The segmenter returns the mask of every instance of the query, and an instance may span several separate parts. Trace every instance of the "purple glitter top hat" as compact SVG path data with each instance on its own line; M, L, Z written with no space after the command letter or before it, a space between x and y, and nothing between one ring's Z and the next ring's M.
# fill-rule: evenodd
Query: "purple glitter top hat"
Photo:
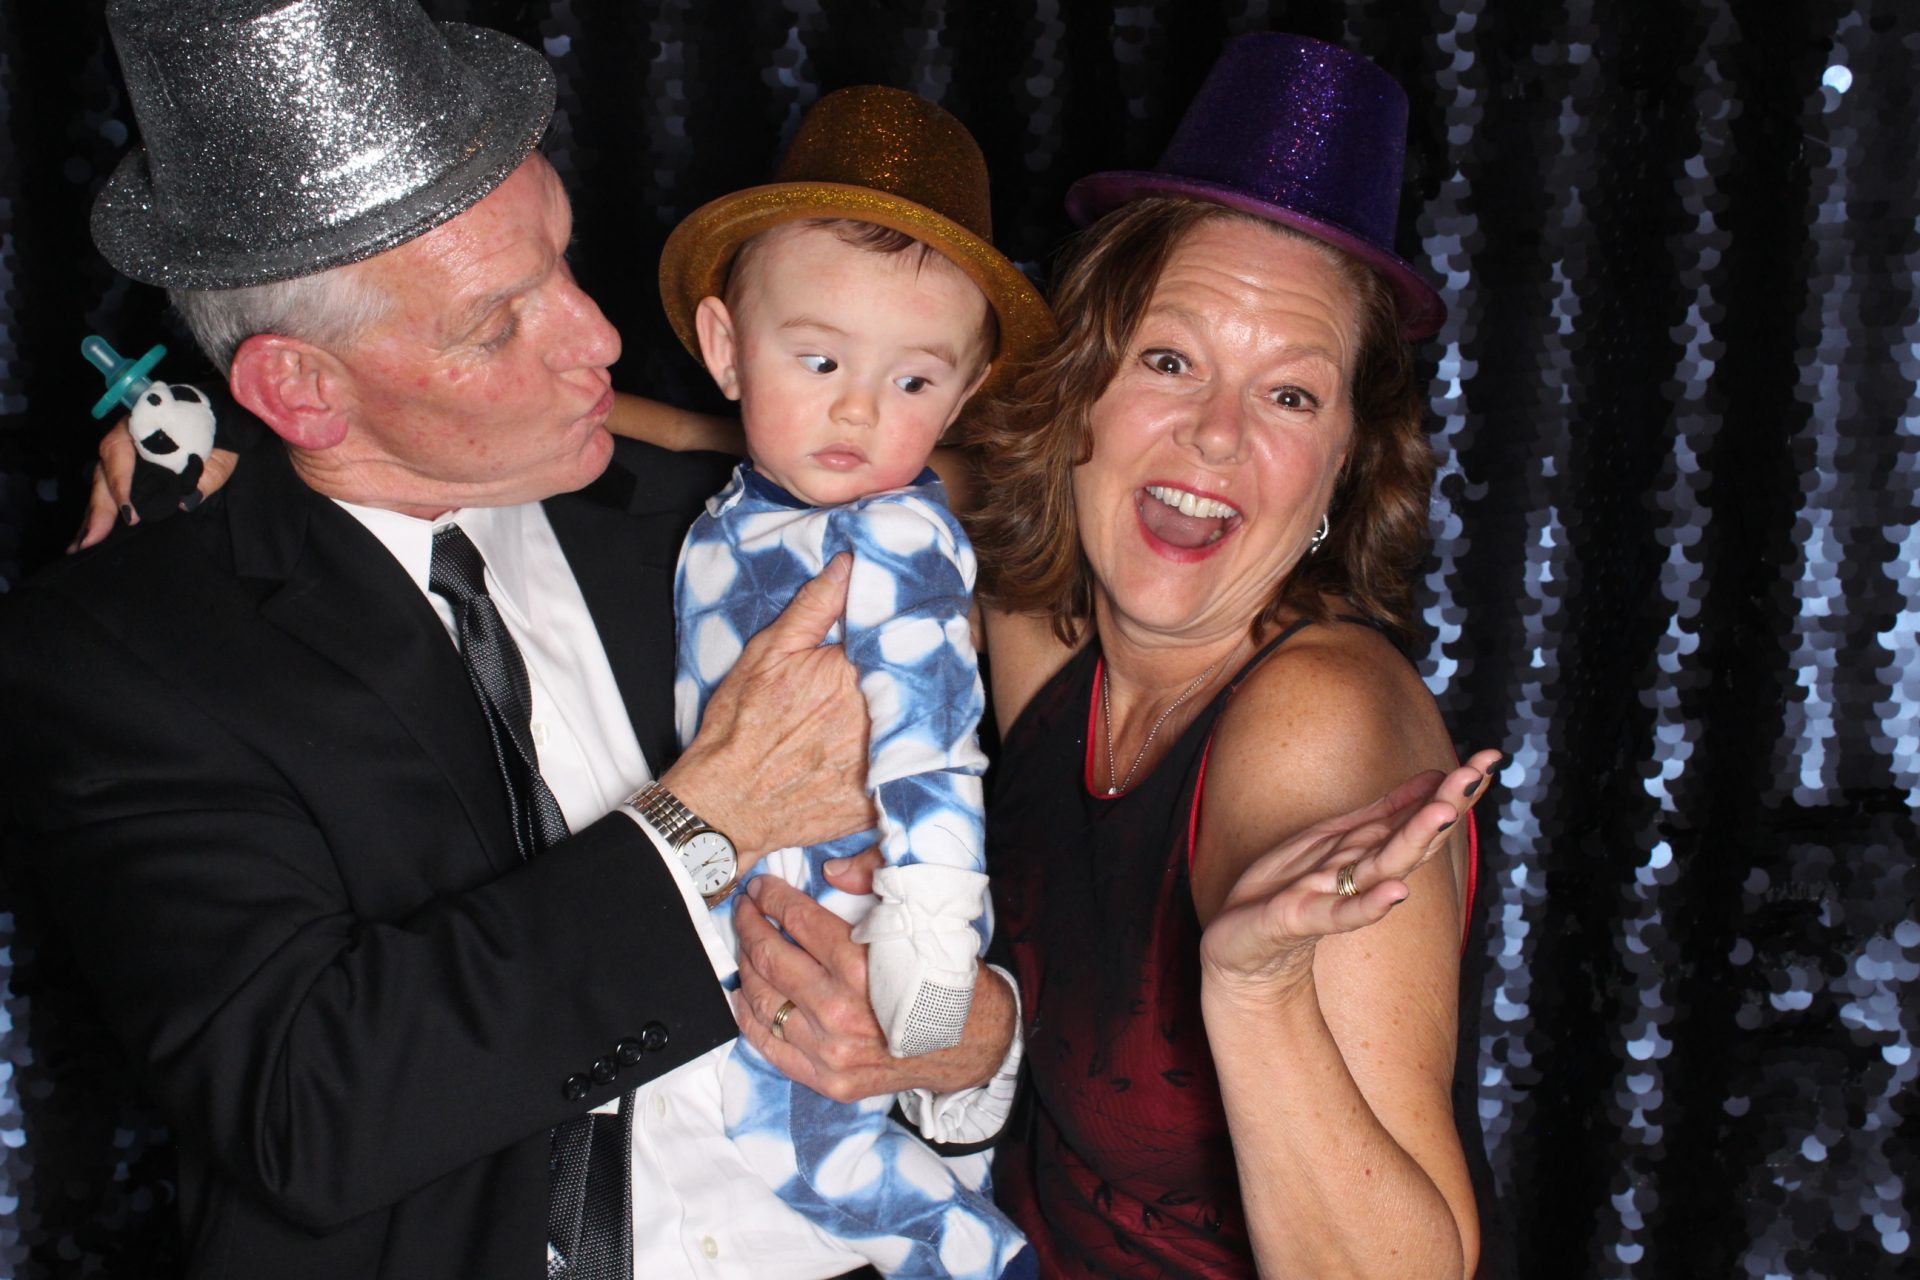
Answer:
M1066 195L1069 215L1081 226L1142 195L1182 195L1214 201L1303 232L1350 253L1383 275L1398 300L1404 335L1421 339L1439 330L1446 309L1437 292L1393 249L1408 111L1406 94L1392 77L1358 54L1310 38L1278 33L1256 33L1232 39L1218 58L1154 170L1096 173L1075 184Z

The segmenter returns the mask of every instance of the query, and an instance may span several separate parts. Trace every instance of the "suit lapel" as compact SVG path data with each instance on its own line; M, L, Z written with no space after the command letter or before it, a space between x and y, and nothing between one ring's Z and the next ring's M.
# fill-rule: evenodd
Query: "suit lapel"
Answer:
M456 649L417 586L371 534L338 507L301 484L280 447L266 446L252 453L229 489L236 569L242 577L265 580L261 616L371 689L447 778L490 861L502 872L520 863L508 823L503 790L488 731Z

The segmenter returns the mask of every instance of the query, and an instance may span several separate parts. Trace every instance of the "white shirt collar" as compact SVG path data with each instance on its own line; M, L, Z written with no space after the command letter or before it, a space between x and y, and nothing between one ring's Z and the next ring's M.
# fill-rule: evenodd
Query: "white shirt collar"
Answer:
M486 561L488 588L498 608L532 623L522 527L525 508L520 506L455 509L429 521L386 509L363 506L335 499L338 506L354 517L385 546L424 593L430 594L429 584L433 533L446 524L457 524L468 536Z

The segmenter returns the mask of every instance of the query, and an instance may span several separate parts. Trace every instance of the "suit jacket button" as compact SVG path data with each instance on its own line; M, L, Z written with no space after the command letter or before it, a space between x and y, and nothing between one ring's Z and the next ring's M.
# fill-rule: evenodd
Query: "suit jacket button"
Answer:
M631 1066L638 1062L643 1054L645 1047L640 1040L629 1037L619 1040L614 1049L614 1055L621 1066Z
M574 1074L567 1077L563 1085L563 1094L568 1101L577 1101L585 1097L591 1089L591 1083L587 1075L581 1074Z
M664 1049L670 1040L668 1029L663 1023L656 1021L647 1023L641 1030L640 1040L644 1049L650 1052L656 1052Z
M613 1082L617 1077L619 1070L619 1065L610 1057L604 1057L595 1061L591 1067L591 1074L595 1082L603 1085Z

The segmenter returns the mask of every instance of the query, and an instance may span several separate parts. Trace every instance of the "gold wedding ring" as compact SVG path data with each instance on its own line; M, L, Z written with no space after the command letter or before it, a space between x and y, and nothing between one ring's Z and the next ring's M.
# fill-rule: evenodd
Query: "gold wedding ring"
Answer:
M779 1008L772 1017L770 1023L771 1032L775 1038L786 1041L785 1026L788 1019L797 1007L793 1000L788 999Z
M1355 881L1355 873L1358 863L1352 862L1341 867L1337 873L1336 882L1336 889L1340 896L1350 898L1358 895L1359 890Z

